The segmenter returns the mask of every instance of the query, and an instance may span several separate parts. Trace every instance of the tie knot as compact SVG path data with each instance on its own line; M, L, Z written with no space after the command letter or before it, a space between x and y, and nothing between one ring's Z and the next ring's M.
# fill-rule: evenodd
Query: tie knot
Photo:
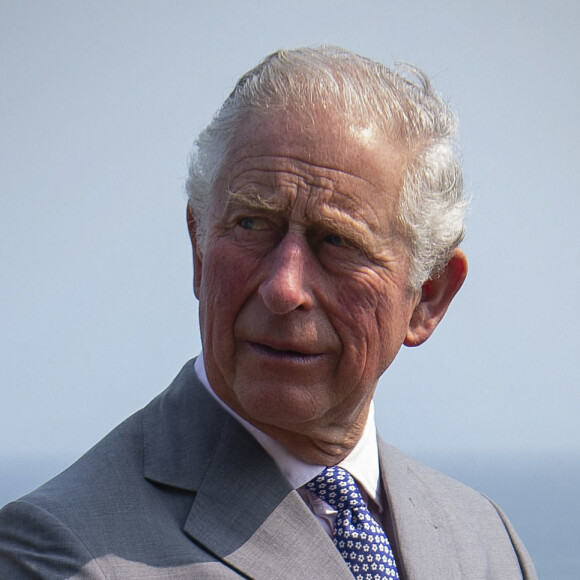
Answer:
M314 478L306 484L306 488L313 492L322 500L339 512L347 509L366 508L366 505L362 497L355 481L349 472L340 467L334 466L325 468L321 474Z

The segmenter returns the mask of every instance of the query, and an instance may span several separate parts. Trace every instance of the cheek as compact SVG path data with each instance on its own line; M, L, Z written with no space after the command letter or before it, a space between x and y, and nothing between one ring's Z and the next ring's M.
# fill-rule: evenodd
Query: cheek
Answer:
M359 335L375 334L377 330L377 324L376 313L384 309L383 304L386 300L387 291L379 277L371 274L358 273L354 276L346 277L335 285L338 307L335 312L346 328L350 329L352 334Z
M237 315L254 289L253 276L256 266L241 253L228 245L215 242L204 257L202 273L200 299L200 316L203 321L223 333L231 331ZM205 330L210 331L210 327Z
M208 244L211 248L206 257L203 270L206 284L208 290L226 297L226 302L245 291L250 284L259 262L242 249L224 239L217 239Z
M353 277L349 281L337 286L337 306L334 317L335 325L341 337L348 364L357 365L361 373L370 373L377 376L384 372L397 353L405 337L410 316L410 306L403 289L373 272L368 273L362 272Z

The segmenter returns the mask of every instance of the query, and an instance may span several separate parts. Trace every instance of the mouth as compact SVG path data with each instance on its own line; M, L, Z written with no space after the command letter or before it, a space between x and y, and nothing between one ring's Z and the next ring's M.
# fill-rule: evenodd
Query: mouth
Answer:
M248 342L248 344L253 351L258 354L272 359L276 359L281 361L304 362L309 362L321 358L323 354L305 352L300 350L285 348L279 348L262 343Z

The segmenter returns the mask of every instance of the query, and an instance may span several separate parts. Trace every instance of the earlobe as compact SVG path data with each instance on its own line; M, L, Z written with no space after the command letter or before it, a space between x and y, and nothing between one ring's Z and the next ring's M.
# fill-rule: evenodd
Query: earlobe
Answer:
M187 209L187 222L189 234L192 246L193 259L194 275L193 286L194 284L194 294L199 301L202 275L202 258L199 249L196 234L197 231L195 218L191 209L188 204Z
M446 312L449 305L461 287L466 277L468 269L467 259L462 250L458 248L454 252L451 258L443 271L437 278L429 279L423 286L421 290L421 296L413 312L404 342L405 346L418 346L429 338Z

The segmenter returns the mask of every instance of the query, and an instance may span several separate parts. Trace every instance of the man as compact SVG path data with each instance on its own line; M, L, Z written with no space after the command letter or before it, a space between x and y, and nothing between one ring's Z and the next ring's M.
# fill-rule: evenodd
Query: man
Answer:
M537 578L528 555L503 513L485 497L414 461L376 438L372 397L378 381L403 344L416 347L430 337L465 278L468 262L458 246L464 234L461 173L454 153L455 119L420 73L415 81L341 49L325 48L275 52L242 79L197 143L190 169L188 221L193 247L195 293L199 301L203 355L187 364L169 388L143 410L128 419L64 473L26 497L5 507L0 516L0 578L208 578L305 579L315 578L496 579Z

